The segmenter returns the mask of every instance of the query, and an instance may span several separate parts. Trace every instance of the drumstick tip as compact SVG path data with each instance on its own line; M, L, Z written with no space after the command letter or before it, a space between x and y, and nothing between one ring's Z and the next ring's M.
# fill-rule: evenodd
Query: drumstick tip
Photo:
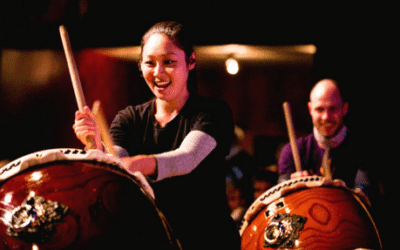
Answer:
M60 25L59 28L60 33L64 33L66 29L64 25Z
M283 102L283 106L284 108L288 108L289 107L289 103L287 102Z

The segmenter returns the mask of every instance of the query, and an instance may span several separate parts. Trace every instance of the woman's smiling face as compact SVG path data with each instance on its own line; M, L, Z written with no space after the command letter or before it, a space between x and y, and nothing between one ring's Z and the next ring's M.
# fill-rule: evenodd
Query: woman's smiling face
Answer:
M151 36L143 47L141 64L140 65L145 81L155 96L159 99L167 101L173 101L183 98L187 98L189 94L187 86L189 71L195 67L195 60L188 60L194 62L189 64L186 60L186 56L184 51L175 45L174 41L166 35L160 33L156 33ZM194 52L191 56L191 58L195 56Z

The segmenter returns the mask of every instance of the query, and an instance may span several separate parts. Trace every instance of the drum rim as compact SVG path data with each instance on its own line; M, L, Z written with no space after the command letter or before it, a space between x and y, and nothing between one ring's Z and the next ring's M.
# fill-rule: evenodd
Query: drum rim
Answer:
M91 162L95 162L114 166L114 169L108 167L108 169L125 175L137 184L145 195L150 197L149 199L155 200L155 195L153 189L150 184L148 179L140 172L129 173L124 167L122 160L118 157L114 155L105 153L101 150L95 149L86 150L74 148L56 148L52 149L49 149L37 151L18 158L12 161L0 168L0 184L14 176L30 168L52 162L68 161Z
M29 168L47 163L59 161L76 161L95 162L107 164L112 165L116 167L121 170L124 170L122 161L117 157L110 154L107 154L99 150L85 150L73 148L57 148L53 149L49 149L37 151L18 158L10 162L4 166L0 168L0 183L12 177Z

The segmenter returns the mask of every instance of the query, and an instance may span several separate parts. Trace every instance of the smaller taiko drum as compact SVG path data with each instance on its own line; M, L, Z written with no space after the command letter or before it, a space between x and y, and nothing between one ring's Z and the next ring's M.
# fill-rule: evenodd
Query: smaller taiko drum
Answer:
M95 150L86 151L77 149L51 149L30 154L15 160L0 169L0 249L142 249L162 249L177 250L181 249L179 242L162 213L155 205L151 187L143 175L129 175L123 168L121 160L117 157Z
M352 249L382 249L380 237L374 222L368 210L369 202L366 196L361 192L355 192L347 188L342 181L326 179L321 177L312 176L295 179L278 184L267 191L252 204L246 212L240 232L242 244L240 249L245 250L288 249L305 249L309 250L316 249L333 249L337 250Z

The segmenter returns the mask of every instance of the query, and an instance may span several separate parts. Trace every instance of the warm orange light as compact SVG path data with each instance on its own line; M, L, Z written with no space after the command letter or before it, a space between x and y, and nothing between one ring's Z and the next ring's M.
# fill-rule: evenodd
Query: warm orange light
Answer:
M226 65L226 69L228 73L232 75L236 75L238 73L239 69L239 65L237 61L233 58L228 58L225 63Z

